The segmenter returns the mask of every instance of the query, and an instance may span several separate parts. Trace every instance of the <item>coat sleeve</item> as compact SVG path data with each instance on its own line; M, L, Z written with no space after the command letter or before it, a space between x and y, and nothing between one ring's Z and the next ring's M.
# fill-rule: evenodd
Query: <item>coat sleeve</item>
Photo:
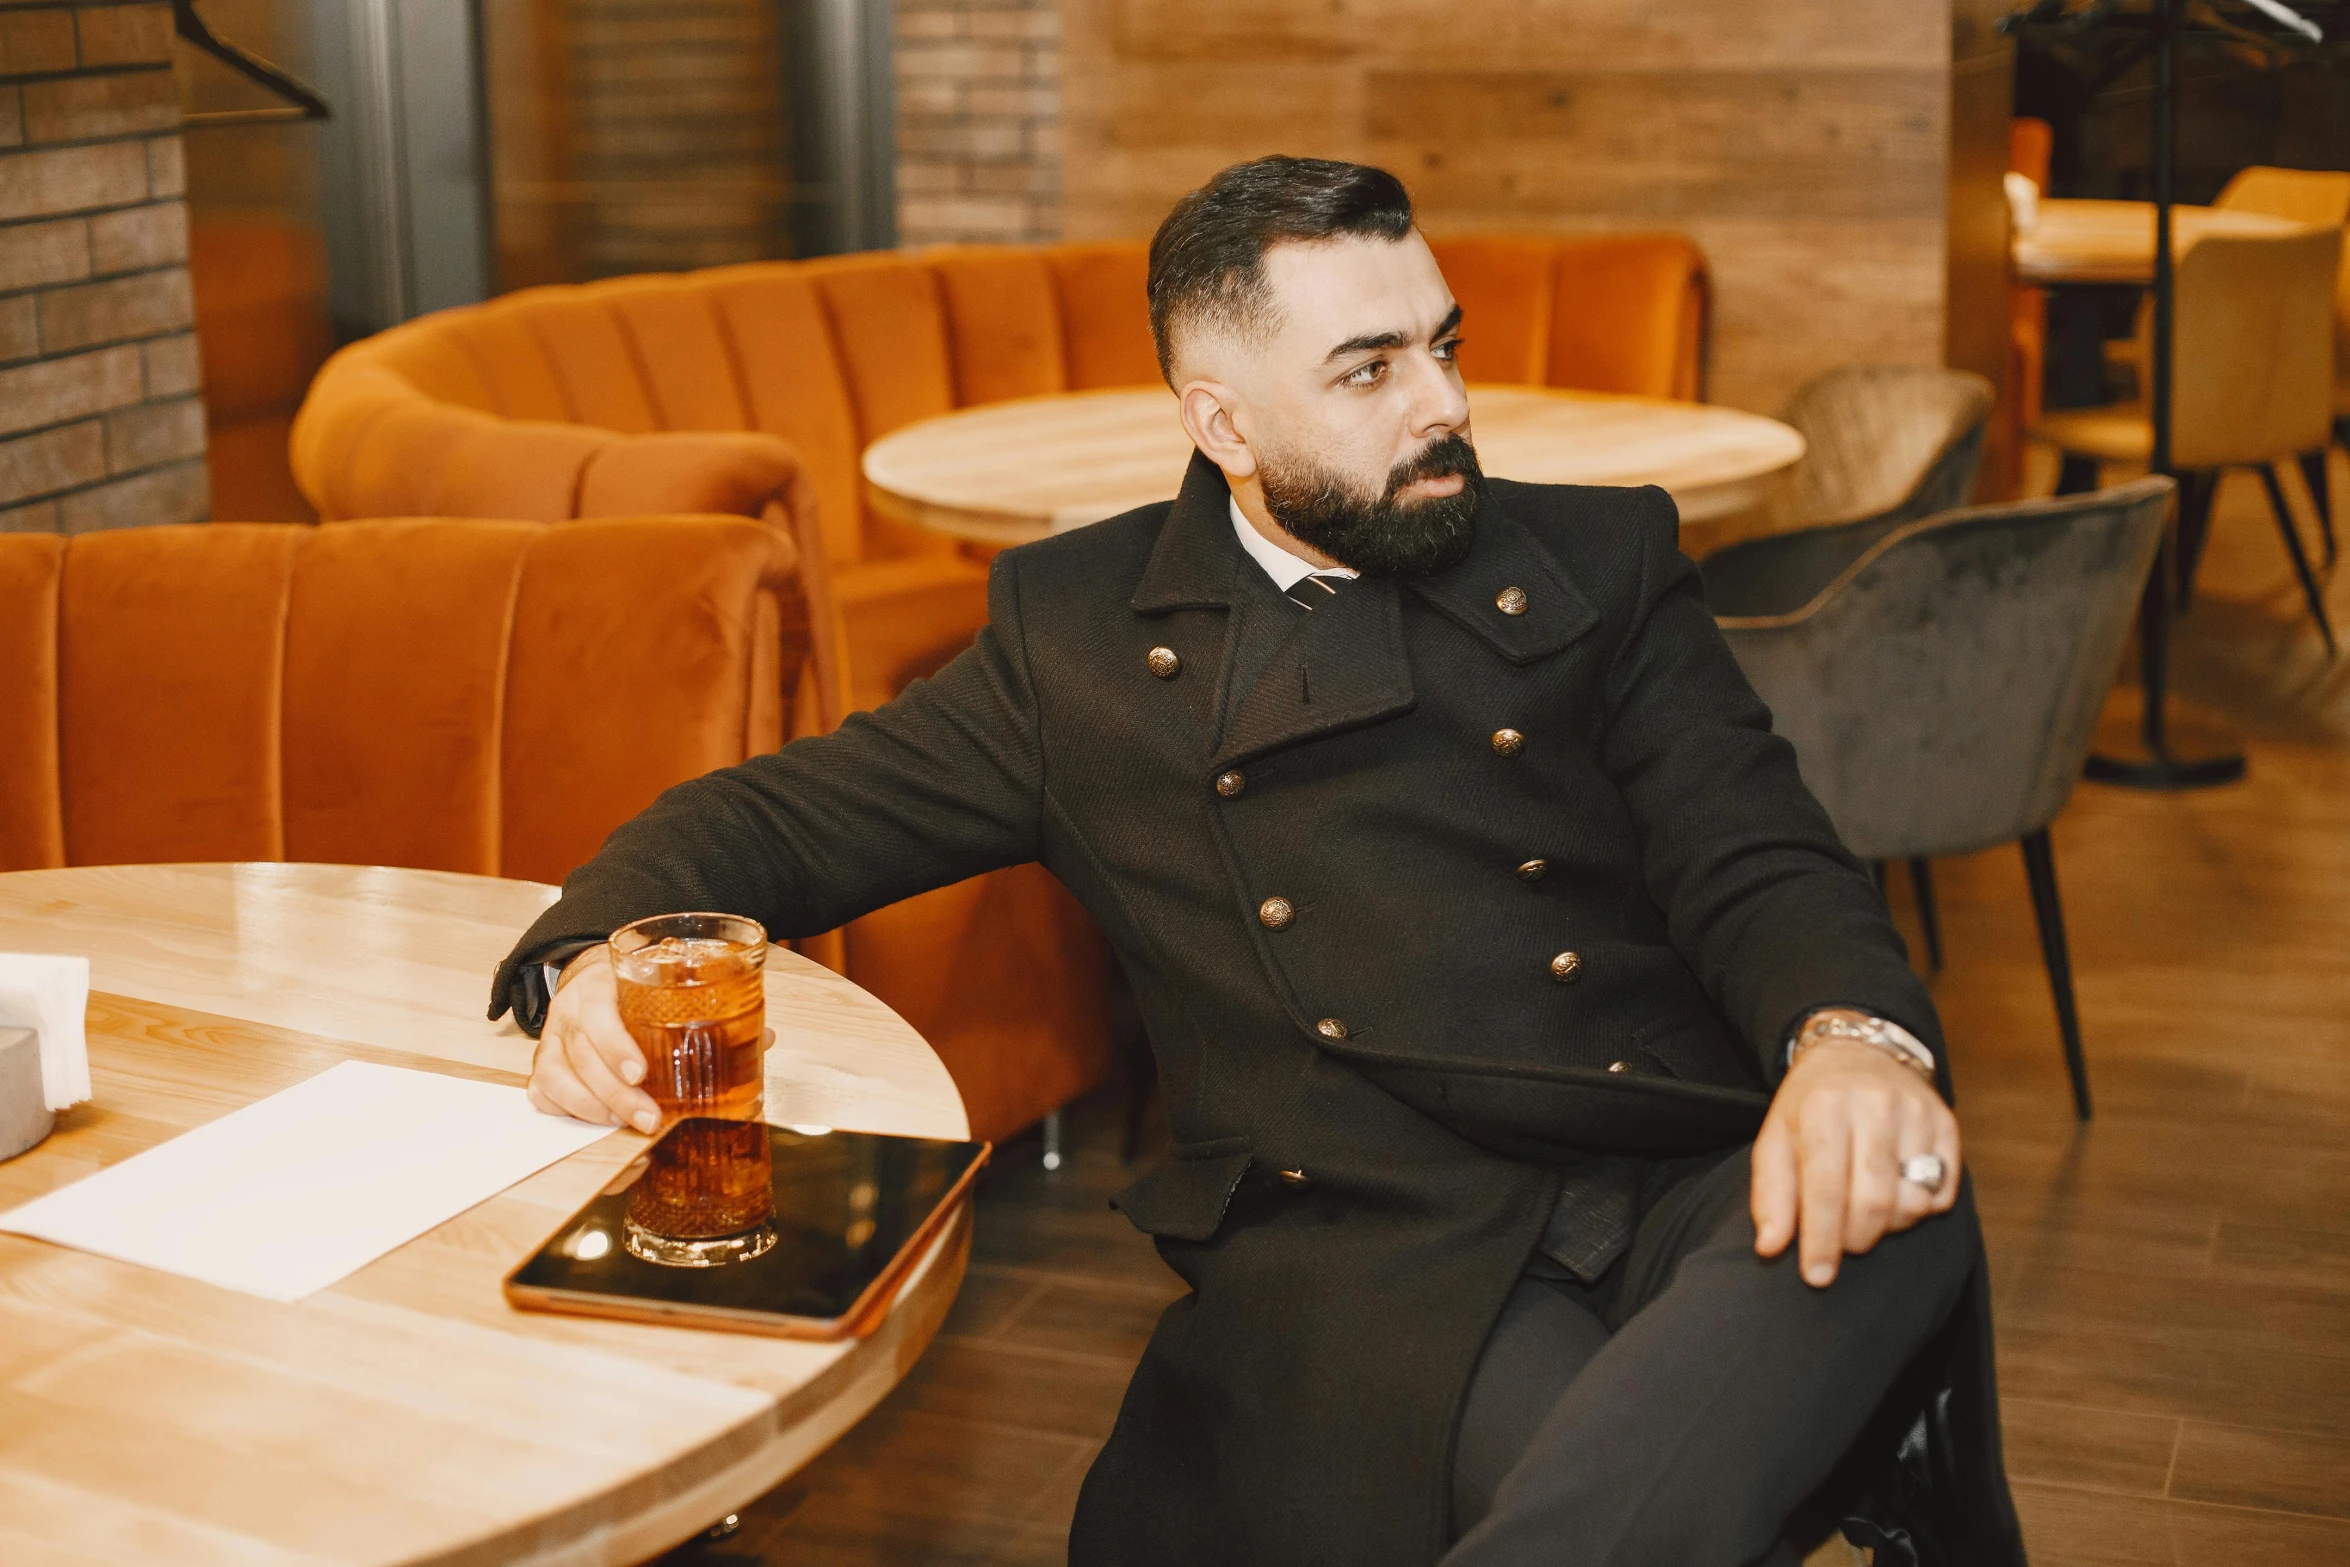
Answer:
M1607 681L1608 719L1600 759L1627 801L1642 843L1645 880L1676 946L1724 1014L1758 1051L1766 1079L1775 1084L1784 1070L1784 1044L1803 1015L1827 1004L1853 1006L1903 1025L1943 1058L1938 1018L1868 873L1842 845L1827 814L1800 779L1793 748L1771 730L1770 713L1740 671L1703 600L1696 566L1678 550L1678 511L1665 491L1642 491L1639 588Z
M612 833L594 857L566 878L562 895L523 935L497 972L489 1005L493 1020L512 1006L525 1029L535 1034L544 1017L540 958L653 914L689 910L723 911L756 919L778 940L817 934L917 893L1038 857L1043 783L1036 710L1020 635L1018 566L1008 554L997 559L990 577L990 621L968 650L879 709L852 715L835 731L673 787Z

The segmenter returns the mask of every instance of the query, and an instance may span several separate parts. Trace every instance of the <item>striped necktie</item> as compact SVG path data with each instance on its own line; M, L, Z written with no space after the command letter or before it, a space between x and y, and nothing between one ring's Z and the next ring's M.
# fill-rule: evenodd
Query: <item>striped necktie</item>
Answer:
M1292 601L1309 610L1327 601L1354 578L1338 572L1316 572L1303 577L1284 590L1284 595Z

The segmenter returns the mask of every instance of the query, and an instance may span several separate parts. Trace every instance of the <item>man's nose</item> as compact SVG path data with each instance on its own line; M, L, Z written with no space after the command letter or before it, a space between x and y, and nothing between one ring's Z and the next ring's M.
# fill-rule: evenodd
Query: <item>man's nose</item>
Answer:
M1411 433L1416 437L1433 438L1463 430L1469 422L1469 405L1462 382L1450 365L1431 354L1413 355L1414 374Z

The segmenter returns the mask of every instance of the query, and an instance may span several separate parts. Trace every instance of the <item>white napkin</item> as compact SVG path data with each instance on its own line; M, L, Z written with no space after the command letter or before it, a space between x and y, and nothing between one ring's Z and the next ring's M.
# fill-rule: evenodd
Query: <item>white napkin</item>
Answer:
M0 1027L29 1027L38 1033L46 1109L62 1110L92 1097L84 1026L91 973L87 958L76 956L0 953Z

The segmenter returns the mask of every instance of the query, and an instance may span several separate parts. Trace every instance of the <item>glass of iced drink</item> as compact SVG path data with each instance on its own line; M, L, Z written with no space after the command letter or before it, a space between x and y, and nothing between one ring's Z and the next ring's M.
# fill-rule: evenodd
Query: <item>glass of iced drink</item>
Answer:
M764 929L752 920L715 913L688 913L642 919L615 932L610 942L621 1019L645 1057L647 1074L641 1085L661 1109L664 1133L651 1151L647 1170L631 1189L624 1242L630 1252L649 1261L678 1266L714 1266L755 1257L775 1245L770 1147L763 1115Z

